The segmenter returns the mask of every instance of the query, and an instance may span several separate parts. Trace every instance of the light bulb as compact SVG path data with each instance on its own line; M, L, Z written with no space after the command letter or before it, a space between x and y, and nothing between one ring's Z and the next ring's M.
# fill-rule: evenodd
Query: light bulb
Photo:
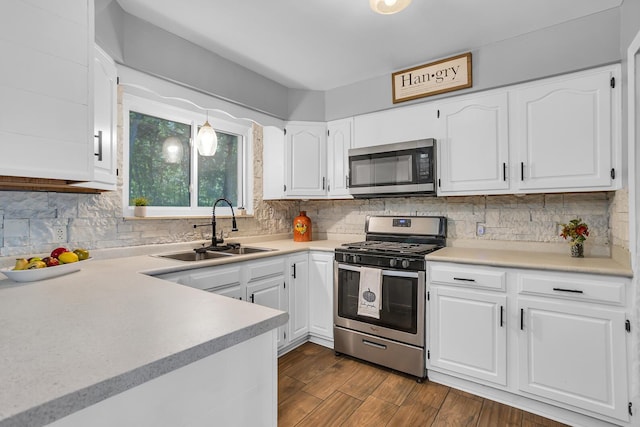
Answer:
M182 142L179 138L175 137L168 137L163 144L162 152L165 162L170 163L179 163L182 157L183 150L183 146Z
M215 131L211 126L207 120L204 125L200 129L197 136L197 141L196 145L199 153L202 156L213 156L216 152L218 144L217 135Z
M411 0L370 0L370 6L372 10L380 14L393 14L399 12L407 7L411 2Z

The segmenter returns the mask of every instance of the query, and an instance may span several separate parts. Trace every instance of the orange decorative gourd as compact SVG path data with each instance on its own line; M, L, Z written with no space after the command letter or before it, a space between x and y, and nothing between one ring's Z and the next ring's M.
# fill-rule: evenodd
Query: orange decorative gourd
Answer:
M299 215L294 219L293 224L293 236L295 242L306 242L312 240L312 224L310 218L306 216L306 211L301 211Z

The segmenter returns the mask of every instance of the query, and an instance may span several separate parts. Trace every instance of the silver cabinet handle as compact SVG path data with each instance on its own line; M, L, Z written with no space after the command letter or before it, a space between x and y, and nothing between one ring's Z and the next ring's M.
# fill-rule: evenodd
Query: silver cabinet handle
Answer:
M103 155L103 131L99 130L97 135L93 135L95 136L93 137L98 139L98 152L93 154L98 157L98 161L102 161Z

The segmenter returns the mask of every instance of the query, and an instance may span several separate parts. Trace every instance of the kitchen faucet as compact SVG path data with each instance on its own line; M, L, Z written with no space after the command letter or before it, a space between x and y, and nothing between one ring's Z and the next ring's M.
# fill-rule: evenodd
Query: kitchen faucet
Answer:
M219 202L224 202L229 205L231 209L232 217L232 231L238 231L235 215L233 209L232 203L228 199L224 198L219 198L213 203L212 214L212 219L211 224L193 225L194 228L201 226L212 226L212 234L211 245L207 247L197 249L196 251L200 251L213 250L211 251L229 249L225 246L218 246L218 244L224 243L224 239L222 233L219 239L216 236L216 217L215 213L216 207Z

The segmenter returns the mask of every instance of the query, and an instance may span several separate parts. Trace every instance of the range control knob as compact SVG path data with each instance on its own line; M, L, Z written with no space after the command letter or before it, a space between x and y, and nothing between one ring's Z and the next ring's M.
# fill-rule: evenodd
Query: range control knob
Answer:
M390 267L396 267L397 264L397 260L392 258L390 260Z
M404 268L408 268L410 264L410 261L406 259L402 260L402 267Z
M358 263L360 259L361 258L357 255L352 255L352 262L354 263Z

